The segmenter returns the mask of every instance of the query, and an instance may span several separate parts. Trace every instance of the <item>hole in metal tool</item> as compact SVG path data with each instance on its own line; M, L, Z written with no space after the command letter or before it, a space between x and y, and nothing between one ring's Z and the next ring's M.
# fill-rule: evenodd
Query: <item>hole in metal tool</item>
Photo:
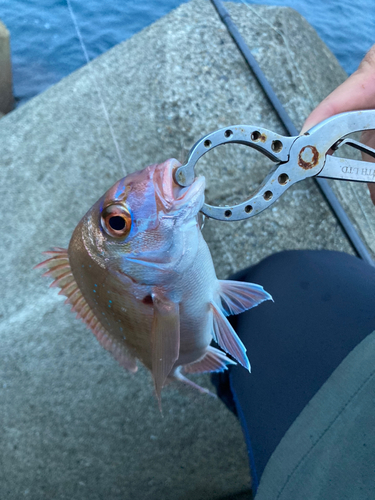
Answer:
M261 137L261 133L258 131L254 131L251 135L251 139L254 141L258 141L260 138Z
M284 173L279 175L278 180L279 184L284 185L288 182L289 178L290 177L286 174Z
M224 136L227 138L231 137L233 134L232 130L228 130L230 129L226 130L224 133Z
M273 151L277 153L281 151L283 147L283 146L282 142L278 140L274 140L272 143L271 147Z
M271 200L273 196L273 193L272 192L268 190L269 191L267 191L263 194L263 198L267 201Z
M204 146L207 148L209 148L211 145L212 144L210 140L205 140L204 142Z
M252 204L249 198L249 194L257 190L260 186L265 176L274 164L268 160L253 147L241 144L237 144L230 142L236 135L236 131L232 128L233 134L229 139L224 137L224 132L229 129L224 129L221 134L222 144L214 147L214 140L209 148L204 147L204 141L210 137L202 140L200 153L206 153L200 157L195 166L195 176L202 175L206 177L207 183L205 193L206 203L215 206L219 206L223 208L221 212L224 220L233 220L234 212L229 219L225 218L224 211L232 206L242 204L240 211L245 217L244 207L248 204ZM261 196L266 189L271 187L263 188ZM247 137L250 142L249 133ZM250 143L256 145L260 143Z
M230 217L232 216L232 211L230 210L226 210L224 213L225 217L229 218Z
M254 208L250 205L246 205L244 210L245 210L246 213L251 213L253 209Z

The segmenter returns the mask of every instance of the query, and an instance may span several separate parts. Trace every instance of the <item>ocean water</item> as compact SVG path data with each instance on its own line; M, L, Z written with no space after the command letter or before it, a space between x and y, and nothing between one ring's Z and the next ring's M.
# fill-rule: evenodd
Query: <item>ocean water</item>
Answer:
M181 0L105 0L0 0L0 18L10 30L14 86L14 93L19 105L46 89L86 63L85 56L74 25L75 18L83 39L89 59L93 59L152 23L182 3ZM375 41L375 15L374 0L283 0L257 0L252 3L289 6L297 10L309 21L338 59L343 68L350 74L355 70L366 52Z

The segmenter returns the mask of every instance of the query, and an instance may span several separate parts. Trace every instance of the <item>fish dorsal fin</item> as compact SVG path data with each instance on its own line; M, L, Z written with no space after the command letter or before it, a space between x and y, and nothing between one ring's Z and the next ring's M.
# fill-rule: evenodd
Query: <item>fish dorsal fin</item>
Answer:
M109 351L119 364L124 368L133 373L137 371L136 359L127 352L125 345L119 343L114 340L96 317L95 313L90 307L80 290L75 280L71 269L67 250L59 247L57 247L50 251L42 252L50 257L46 260L35 266L35 268L48 268L43 276L55 278L50 287L60 287L59 295L65 295L67 298L65 303L69 303L72 307L72 311L77 313L77 318L81 319L91 330L103 348Z
M226 370L228 365L236 365L236 363L229 358L228 358L226 354L212 346L208 346L206 353L203 358L193 363L184 366L185 373L197 373L216 372L220 372Z
M156 394L160 405L161 397L161 390L176 361L179 357L180 339L180 329L179 304L171 301L157 294L152 295L153 301L154 313L152 329L152 373L154 381Z
M224 315L220 308L213 303L211 303L211 307L213 314L213 338L225 352L229 353L232 356L242 365L251 372L250 363L246 354L246 348Z
M262 286L251 283L226 280L219 280L220 286L219 292L222 302L223 313L226 315L238 314L244 311L252 308L267 300L273 300L271 295L264 290Z

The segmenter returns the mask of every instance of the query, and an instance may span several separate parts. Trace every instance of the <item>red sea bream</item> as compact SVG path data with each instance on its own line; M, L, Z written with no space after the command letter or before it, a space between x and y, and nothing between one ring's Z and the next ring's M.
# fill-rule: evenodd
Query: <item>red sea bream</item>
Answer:
M271 298L258 284L217 280L209 249L203 238L198 221L198 213L204 202L205 177L197 177L189 188L182 188L174 182L173 173L180 163L172 159L161 164L153 165L120 180L100 198L81 220L74 231L68 249L56 248L48 252L49 258L37 266L47 268L45 275L54 278L52 285L61 288L60 293L67 297L66 301L92 331L102 346L109 351L124 368L132 372L137 370L137 358L151 371L159 401L162 387L170 380L176 379L197 387L183 374L221 371L234 362L223 352L209 345L213 339L227 353L250 371L250 366L244 346L226 318L229 314L237 314Z

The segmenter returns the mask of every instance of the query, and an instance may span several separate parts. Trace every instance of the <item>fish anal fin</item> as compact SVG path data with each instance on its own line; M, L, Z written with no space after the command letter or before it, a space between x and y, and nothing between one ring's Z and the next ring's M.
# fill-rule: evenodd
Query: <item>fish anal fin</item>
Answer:
M233 357L243 366L251 372L250 363L246 354L246 348L218 306L211 302L211 307L213 314L213 338L225 352L229 353Z
M228 315L237 314L256 306L266 300L273 300L271 295L264 290L262 286L251 283L226 280L219 280L220 286L219 292L222 303L224 314Z
M154 311L151 339L152 345L152 375L154 380L156 395L160 406L161 390L179 355L180 339L180 329L179 304L171 301L157 294L152 294Z
M217 396L208 389L202 387L192 381L186 377L181 373L179 369L176 369L173 375L168 378L171 380L173 380L181 382L195 389L200 392L200 393L209 395L215 398L217 398Z
M203 358L193 363L184 366L184 373L197 373L216 372L220 372L226 370L228 365L236 365L236 363L229 358L228 358L226 354L212 346L209 346Z

